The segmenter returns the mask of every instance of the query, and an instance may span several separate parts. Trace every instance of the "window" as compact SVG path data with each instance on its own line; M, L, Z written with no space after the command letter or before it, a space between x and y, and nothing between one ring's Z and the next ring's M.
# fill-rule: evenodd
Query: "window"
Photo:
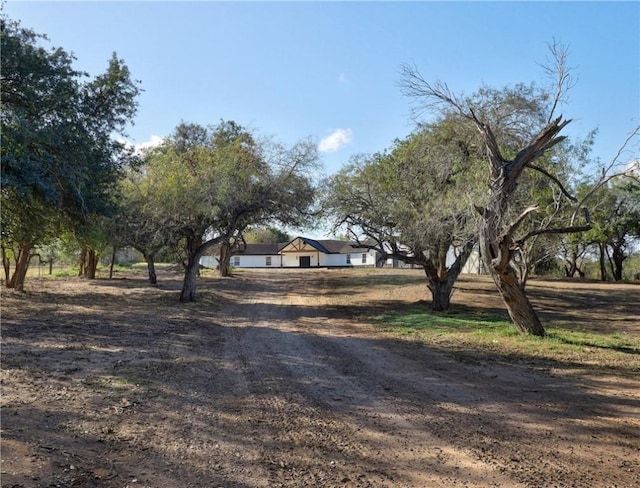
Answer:
M233 266L239 266L240 264L240 257L238 256L234 256L233 259Z
M346 264L351 264L351 256L352 255L348 254L346 256Z
M272 264L272 260L271 256L267 256L266 259L266 266L271 266Z
M366 264L367 262L367 255L368 254L364 253L362 255L362 264Z

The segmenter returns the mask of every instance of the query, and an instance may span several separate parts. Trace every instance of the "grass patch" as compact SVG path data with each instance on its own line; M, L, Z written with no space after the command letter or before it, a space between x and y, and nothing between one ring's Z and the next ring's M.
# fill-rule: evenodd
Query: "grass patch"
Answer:
M433 312L427 308L411 307L401 310L396 310L374 317L374 322L387 331L427 343L463 358L468 357L491 359L517 358L527 360L552 360L557 362L587 364L625 369L631 371L640 371L640 337L625 334L587 331L578 329L575 323L556 323L544 324L548 335L543 338L519 334L515 327L506 317L459 305L453 305L449 311L440 313Z
M78 273L78 270L74 268L69 267L69 268L60 269L56 270L53 271L52 275L46 275L42 277L49 278L70 278L77 277Z
M607 349L634 354L640 355L640 340L625 336L624 334L615 333L611 334L597 334L589 332L553 328L547 332L547 340L551 341L555 341L560 344L564 344L581 348L592 348Z
M477 311L461 306L452 306L449 311L440 313L433 312L425 308L414 307L403 311L396 311L379 316L374 319L378 322L387 324L387 329L400 334L415 334L425 336L433 335L438 336L454 334L487 336L492 335L504 337L518 335L512 324L503 317L482 311Z

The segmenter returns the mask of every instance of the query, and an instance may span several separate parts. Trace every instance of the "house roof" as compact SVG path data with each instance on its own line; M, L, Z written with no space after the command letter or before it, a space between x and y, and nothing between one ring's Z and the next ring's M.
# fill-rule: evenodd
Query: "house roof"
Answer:
M252 255L277 255L285 248L299 239L303 243L315 249L320 252L327 254L334 254L347 253L360 248L355 242L339 240L316 240L299 236L288 242L283 243L259 244L247 244L245 248L237 252L237 254Z
M247 244L246 247L238 251L237 254L254 255L274 255L278 254L281 248L282 244L269 243L271 244Z

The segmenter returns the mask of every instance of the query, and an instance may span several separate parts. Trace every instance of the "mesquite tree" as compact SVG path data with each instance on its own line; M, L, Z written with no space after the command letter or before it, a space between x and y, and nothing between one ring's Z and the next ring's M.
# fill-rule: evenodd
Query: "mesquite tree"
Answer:
M477 148L466 124L458 117L450 117L432 125L424 126L404 140L397 141L389 152L352 160L351 164L330 179L324 203L325 209L334 222L334 231L346 227L347 232L362 247L376 250L384 260L391 258L421 267L425 272L433 311L448 310L454 285L477 240L474 223L469 206L471 182L479 176L474 169L479 161ZM447 257L453 252L453 259L447 264Z
M182 242L183 260L185 275L179 301L187 302L196 300L196 283L200 257L209 249L234 238L249 225L275 220L288 224L296 224L304 218L314 199L315 191L310 178L310 170L318 158L315 146L308 142L301 142L290 148L264 141L260 141L246 129L232 121L223 121L215 127L205 127L194 124L181 124L163 144L148 154L145 169L145 176L148 180L148 208L159 228L180 238Z
M156 218L156 214L150 196L154 190L150 185L150 180L142 170L132 169L121 182L119 211L112 225L114 233L121 246L131 246L143 255L147 265L149 283L153 285L157 284L157 275L155 265L156 256L164 251L175 248L180 237L168 228L164 227L162 221Z
M571 83L571 78L566 66L566 52L556 46L552 46L556 66L554 72L557 78L552 90L540 90L533 86L519 85L499 91L483 88L472 98L465 98L452 92L447 85L440 82L430 83L423 78L415 67L406 65L403 69L403 92L415 99L420 110L434 110L440 113L454 113L473 123L485 148L485 158L490 180L486 197L482 203L475 206L479 217L479 245L485 267L489 270L511 318L520 332L543 336L545 331L522 286L514 260L526 241L538 235L549 233L565 233L587 230L591 227L588 221L582 225L576 225L577 213L564 225L548 224L537 229L522 231L522 225L531 213L538 211L537 201L529 201L525 208L523 199L516 199L519 183L525 179L528 172L536 172L551 180L570 201L576 201L555 173L553 167L546 168L536 164L566 137L559 135L570 121L554 114ZM515 201L519 203L519 208L514 208Z

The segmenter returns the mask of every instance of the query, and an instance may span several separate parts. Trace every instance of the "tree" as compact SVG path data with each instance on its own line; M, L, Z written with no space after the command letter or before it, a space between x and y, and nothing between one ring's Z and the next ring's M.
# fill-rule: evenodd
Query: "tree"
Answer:
M44 204L41 198L29 196L29 205L24 204L25 195L20 193L14 188L2 188L2 195L1 216L2 224L0 229L2 238L1 248L6 287L22 291L30 261L36 254L36 246L48 244L59 228L59 219L53 207Z
M585 139L570 143L566 138L550 151L540 156L536 162L537 171L531 171L522 175L512 198L511 208L525 208L535 201L536 211L529 213L520 225L519 232L523 235L534 231L533 237L522 242L520 247L515 250L512 265L517 267L517 275L520 285L524 290L530 273L544 274L558 269L557 259L563 252L562 240L572 239L572 243L580 233L559 234L555 233L538 233L538 229L549 229L563 226L565 222L570 221L575 211L577 199L572 194L577 194L581 184L584 170L591 162L591 149L594 139L595 132L591 132ZM553 174L555 178L549 178L546 174ZM556 184L556 180L561 181L561 185Z
M217 126L211 127L182 123L162 145L148 154L145 170L149 182L148 205L157 224L168 232L180 237L183 245L185 275L180 296L182 302L194 301L196 297L196 281L200 258L209 248L233 239L249 226L276 220L288 225L301 222L308 217L308 210L313 202L315 191L307 174L317 158L315 147L308 142L302 142L290 148L259 141L243 127L232 121L222 121Z
M448 117L436 123L424 126L404 140L397 141L389 152L354 160L330 180L325 206L334 223L334 232L344 226L359 245L379 252L384 260L391 258L422 267L431 293L433 311L448 310L454 284L476 242L474 222L468 205L470 181L478 177L475 169L479 154L466 124L458 117ZM447 259L452 250L456 252L453 261L448 264Z
M640 237L640 185L633 181L617 180L600 188L594 195L596 202L592 214L593 228L586 234L586 238L598 247L601 278L604 282L607 278L607 262L612 276L615 281L621 281L623 277L623 269L624 261L629 257L629 250L633 243L634 238Z
M274 226L268 226L266 227L254 227L245 232L244 239L246 243L259 244L275 244L292 241L293 237L290 234Z
M271 227L275 224L294 227L312 227L318 214L313 208L316 192L312 184L312 176L304 173L313 170L318 159L316 145L308 141L303 141L288 147L270 140L264 140L259 143L261 156L272 173L264 175L269 181L261 197L266 197L270 204L264 204L261 210L247 214L238 223L235 237L222 241L220 248L219 269L221 276L229 276L231 271L230 258L246 243L245 234L248 229L260 227Z
M46 38L2 16L1 23L1 124L3 140L1 148L2 168L2 225L10 230L3 233L3 257L6 272L9 253L15 260L14 276L7 278L7 286L22 290L30 257L36 248L61 229L79 225L90 216L107 214L113 207L112 192L118 174L131 160L131 152L112 138L114 134L124 134L124 128L136 113L135 99L140 90L123 61L113 54L105 73L85 83L86 74L73 69L73 57L60 48L48 50L37 44Z
M561 241L560 255L564 262L564 273L566 277L571 278L575 277L576 273L581 279L585 277L584 265L589 246L579 234L572 234Z
M155 261L157 256L164 251L176 248L181 237L170 229L163 226L163 220L156 217L152 203L151 192L153 192L150 179L146 177L144 171L133 169L127 173L126 177L121 181L120 194L120 207L113 228L118 240L123 247L130 246L142 254L146 262L149 283L153 285L157 284L157 275L155 267Z
M590 224L577 225L577 212L573 214L566 225L558 227L551 225L520 233L524 220L539 208L535 201L530 201L528 206L515 205L518 186L528 172L540 173L552 181L563 195L571 201L577 202L554 172L536 164L566 138L559 134L570 121L554 114L572 82L566 63L566 51L553 44L552 51L556 65L551 70L556 76L552 89L540 89L534 86L517 85L501 91L483 88L473 97L465 98L452 92L445 83L428 83L414 66L404 66L402 85L405 94L417 101L419 110L433 110L439 113L453 113L470 121L477 129L484 146L490 179L485 201L475 207L479 216L479 239L482 258L494 281L512 320L520 332L543 336L545 331L521 284L514 258L529 239L542 234L565 233L589 230Z

